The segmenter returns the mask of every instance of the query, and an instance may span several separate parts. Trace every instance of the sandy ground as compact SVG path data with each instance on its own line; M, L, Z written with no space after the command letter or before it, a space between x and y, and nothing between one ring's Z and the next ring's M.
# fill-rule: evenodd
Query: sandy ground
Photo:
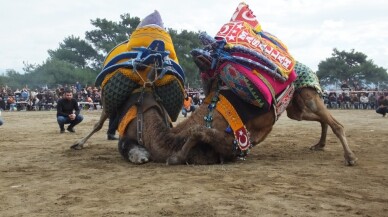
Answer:
M333 115L345 125L350 146L360 160L355 167L346 167L343 162L342 146L331 131L329 132L326 152L312 152L307 148L319 139L320 125L315 122L299 122L290 120L284 114L276 124L273 131L265 141L254 148L246 160L228 164L204 166L193 165L167 166L163 164L150 163L143 165L133 165L123 160L117 150L117 142L105 140L107 125L90 139L86 148L80 151L69 150L70 145L89 131L98 118L99 111L84 111L84 122L77 126L75 134L70 133L60 134L55 119L55 112L3 112L4 125L0 127L0 216L173 216L309 216L387 216L388 210L388 118L383 118L372 110L363 111L333 110Z

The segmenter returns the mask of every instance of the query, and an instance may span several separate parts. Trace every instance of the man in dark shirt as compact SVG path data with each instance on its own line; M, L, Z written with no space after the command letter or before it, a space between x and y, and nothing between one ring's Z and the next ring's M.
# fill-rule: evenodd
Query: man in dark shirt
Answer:
M385 117L388 112L388 96L385 96L385 98L383 98L383 95L380 100L379 102L378 100L378 106L380 106L376 109L376 113L382 114L383 117Z
M71 91L69 90L65 90L64 94L62 99L58 100L57 107L57 121L59 125L60 129L60 133L64 133L65 131L64 124L70 124L67 129L68 131L73 133L75 132L74 127L78 124L83 121L83 117L80 113L80 110L77 102L74 98L73 100L73 95Z

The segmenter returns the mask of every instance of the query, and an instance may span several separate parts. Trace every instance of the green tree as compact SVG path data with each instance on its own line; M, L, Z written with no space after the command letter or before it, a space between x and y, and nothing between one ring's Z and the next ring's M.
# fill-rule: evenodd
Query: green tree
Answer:
M85 84L86 83L91 84L95 77L95 71L89 68L84 69L80 68L69 62L64 60L54 59L49 59L43 64L37 67L36 70L30 73L26 74L26 78L28 78L31 86L36 87L40 87L46 85L50 87L55 87L58 85L69 84L73 84L77 81Z
M121 21L117 22L110 21L103 19L98 18L94 20L91 20L91 24L97 28L86 32L85 37L88 42L90 42L97 51L105 57L115 46L124 41L128 40L130 35L136 28L140 22L140 18L137 17L131 18L130 14L124 14L120 15Z
M201 83L198 68L193 61L190 53L192 49L201 47L202 45L199 39L199 32L196 33L191 31L184 30L180 33L173 29L169 29L168 31L173 41L175 50L177 54L179 62L185 73L186 79L185 83L186 87L190 86L191 87L200 87Z
M120 16L120 21L116 22L98 18L90 22L96 28L85 33L85 40L79 37L71 36L67 37L60 43L58 48L53 50L48 50L49 58L41 65L26 64L24 69L26 73L19 78L35 86L48 85L50 88L59 84L70 84L79 81L83 83L93 84L95 78L102 68L102 64L105 57L115 46L124 41L128 40L130 36L141 21L139 17L131 17L130 14L124 14ZM191 57L190 51L195 48L202 47L198 37L199 33L192 32L184 30L179 33L176 30L170 29L168 31L172 38L179 62L186 75L186 86L195 87L200 87L200 82L198 70ZM11 74L13 82L17 85L16 75ZM9 77L8 75L0 80L4 83Z
M72 64L76 67L85 69L89 67L94 69L101 59L98 53L90 44L83 40L78 37L71 36L64 39L63 43L60 43L59 48L55 50L48 50L49 55L51 59L56 59L66 61Z
M4 78L4 80L8 86L14 89L22 87L26 85L28 85L25 79L24 80L24 75L18 72L13 69L8 69L7 71L6 69L6 74Z
M332 57L325 59L327 60L319 62L318 68L317 75L320 79L321 84L326 85L338 83L339 84L343 81L356 81L360 84L365 85L372 85L376 86L388 84L388 75L386 69L385 69L374 64L372 60L367 60L367 55L360 52L356 52L352 49L350 52L342 51L338 51L337 49L333 49Z

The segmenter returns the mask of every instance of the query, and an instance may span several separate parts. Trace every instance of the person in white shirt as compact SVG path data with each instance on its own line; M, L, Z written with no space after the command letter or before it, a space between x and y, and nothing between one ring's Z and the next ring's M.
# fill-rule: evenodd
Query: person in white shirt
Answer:
M369 98L364 94L366 93L361 93L360 99L360 103L363 109L367 109L368 105L369 105Z

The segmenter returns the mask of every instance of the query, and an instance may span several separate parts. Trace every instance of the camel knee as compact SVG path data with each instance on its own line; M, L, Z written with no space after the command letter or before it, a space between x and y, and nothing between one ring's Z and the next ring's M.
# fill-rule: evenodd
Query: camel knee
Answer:
M342 125L334 124L332 125L330 125L333 132L336 136L344 136L345 133L344 128Z

